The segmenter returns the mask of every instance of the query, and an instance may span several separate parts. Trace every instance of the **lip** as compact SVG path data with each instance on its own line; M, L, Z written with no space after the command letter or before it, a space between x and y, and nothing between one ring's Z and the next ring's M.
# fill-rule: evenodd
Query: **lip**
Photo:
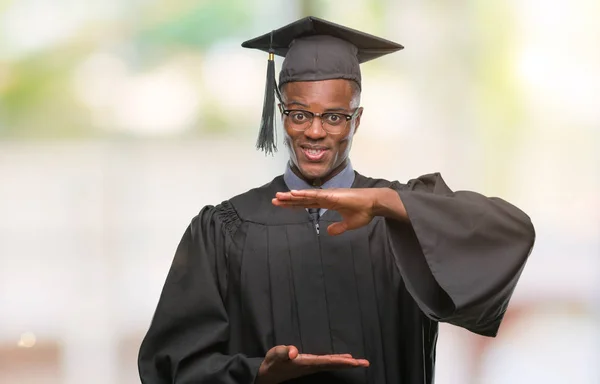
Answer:
M310 149L323 150L327 150L328 148L328 147L320 145L302 144L301 143L300 147L304 149Z
M316 146L306 146L302 145L304 146L300 146L300 148L306 159L311 162L318 162L322 160L326 154L327 154L328 150L326 147Z

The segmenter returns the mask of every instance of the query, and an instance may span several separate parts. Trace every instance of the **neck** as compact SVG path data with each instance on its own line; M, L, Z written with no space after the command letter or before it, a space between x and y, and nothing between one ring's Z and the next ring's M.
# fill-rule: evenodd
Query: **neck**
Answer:
M294 174L309 184L315 186L320 186L338 174L346 167L348 163L348 159L345 159L340 165L335 168L328 174L322 178L315 178L311 179L307 178L303 175L295 164L292 164L291 169Z

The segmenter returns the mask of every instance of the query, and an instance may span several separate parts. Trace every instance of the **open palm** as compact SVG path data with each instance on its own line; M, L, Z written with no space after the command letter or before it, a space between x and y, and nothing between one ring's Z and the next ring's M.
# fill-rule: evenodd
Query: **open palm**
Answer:
M373 210L376 199L376 189L368 188L361 189L357 188L341 188L339 189L325 189L303 190L277 193L275 198L272 201L274 205L289 208L323 208L336 211L341 215L343 220L340 222L331 224L328 228L329 235L338 235L348 230L357 229L370 223L374 216Z
M349 354L316 355L310 354L300 354L298 350L295 346L289 346L281 345L274 347L268 351L265 358L260 367L256 384L277 384L292 379L316 373L322 371L327 371L342 370L360 367L368 367L370 363L364 359L355 358Z

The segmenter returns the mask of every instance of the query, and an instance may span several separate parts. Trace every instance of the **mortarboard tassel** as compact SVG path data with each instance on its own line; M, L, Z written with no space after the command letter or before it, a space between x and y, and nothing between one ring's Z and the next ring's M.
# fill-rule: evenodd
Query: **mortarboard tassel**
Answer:
M257 142L257 148L265 152L265 154L272 154L277 151L276 140L276 133L274 127L275 103L275 92L278 91L275 76L275 71L274 52L272 47L269 52L265 90L263 109L261 121L261 125L259 135ZM272 43L272 32L271 34L271 45Z

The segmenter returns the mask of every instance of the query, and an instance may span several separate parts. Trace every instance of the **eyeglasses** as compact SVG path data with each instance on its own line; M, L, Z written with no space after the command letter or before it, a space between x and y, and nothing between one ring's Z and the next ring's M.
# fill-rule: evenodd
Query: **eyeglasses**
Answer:
M284 109L280 106L281 113L285 115L289 118L290 128L297 131L304 131L312 126L315 117L321 118L321 126L327 133L334 134L339 134L343 132L347 126L347 123L355 118L358 114L360 108L357 108L351 115L340 113L324 113L320 114L302 110L290 110Z

